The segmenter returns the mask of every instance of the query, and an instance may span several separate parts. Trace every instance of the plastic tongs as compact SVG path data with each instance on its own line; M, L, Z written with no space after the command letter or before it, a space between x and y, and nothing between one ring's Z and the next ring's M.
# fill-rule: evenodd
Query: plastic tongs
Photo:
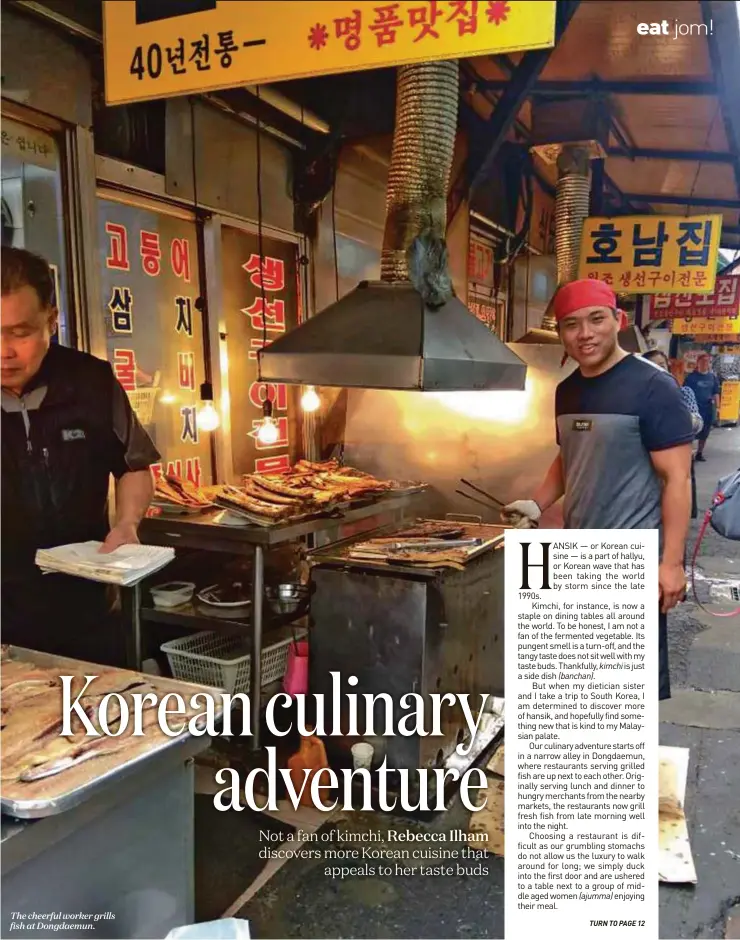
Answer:
M464 486L468 487L485 498L486 502L460 489L456 490L456 493L488 509L494 509L499 511L504 508L505 504L484 490L462 477L460 481Z

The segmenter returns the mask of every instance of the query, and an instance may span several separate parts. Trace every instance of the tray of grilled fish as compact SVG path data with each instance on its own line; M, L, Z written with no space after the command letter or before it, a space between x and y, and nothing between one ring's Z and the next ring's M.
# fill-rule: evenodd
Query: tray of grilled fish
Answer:
M213 507L213 501L204 490L191 482L170 474L162 476L156 480L152 506L164 515L187 515L199 513Z
M185 722L199 713L188 704L194 692L213 692L219 713L218 690L179 681L147 676L131 671L100 666L13 647L3 647L0 665L1 710L0 733L0 807L4 813L19 818L35 818L63 812L84 801L95 791L133 772L140 763L165 750L185 743L191 736L187 730L175 737L169 737L159 728L157 703L153 702L143 708L141 716L141 735L135 734L133 693L154 693L158 703L167 692L179 692L186 704ZM69 735L62 735L62 696L61 675L73 675L72 699L84 688L85 676L95 675L79 702L93 727L100 733L99 706L105 694L118 693L106 710L108 734L90 735L77 714L71 719ZM120 728L122 702L128 706L131 717L124 733L116 735Z
M411 524L350 545L346 556L352 559L386 563L390 565L409 565L428 568L447 567L462 569L470 561L487 551L500 545L503 540L503 528L483 525L465 525L434 520L419 520Z
M335 461L316 462L300 461L283 474L250 474L243 476L239 486L226 485L216 488L213 500L217 506L243 518L256 525L266 527L280 524L293 523L340 513L344 510L375 502L385 497L411 494L426 489L423 484L380 480L369 474L356 468L341 466Z

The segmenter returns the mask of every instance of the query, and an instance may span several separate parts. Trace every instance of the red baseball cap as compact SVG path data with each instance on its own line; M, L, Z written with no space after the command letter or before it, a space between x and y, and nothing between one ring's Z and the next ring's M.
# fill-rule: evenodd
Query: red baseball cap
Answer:
M553 303L553 311L555 318L558 322L575 311L586 307L601 306L613 309L617 309L617 298L611 287L602 281L595 279L588 278L573 281L565 284L560 287L555 295Z

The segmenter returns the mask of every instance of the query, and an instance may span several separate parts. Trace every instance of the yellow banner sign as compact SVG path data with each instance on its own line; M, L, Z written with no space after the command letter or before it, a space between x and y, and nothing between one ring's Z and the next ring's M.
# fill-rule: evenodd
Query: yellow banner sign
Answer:
M686 218L674 216L628 216L612 218L588 218L584 224L581 246L579 277L600 279L611 285L619 293L709 293L714 290L722 221L721 214ZM716 325L711 332L721 331Z
M736 380L725 380L722 384L719 412L719 421L737 422L740 417L740 381Z
M671 321L672 333L680 335L693 335L720 334L725 335L734 334L740 334L740 316L720 318L715 317L709 318L703 318L699 317L687 319L683 318L677 318Z
M327 2L268 0L105 0L104 9L105 92L107 104L139 101L238 86L411 63L553 47L556 3L519 0L413 0L392 3L358 0L331 0Z

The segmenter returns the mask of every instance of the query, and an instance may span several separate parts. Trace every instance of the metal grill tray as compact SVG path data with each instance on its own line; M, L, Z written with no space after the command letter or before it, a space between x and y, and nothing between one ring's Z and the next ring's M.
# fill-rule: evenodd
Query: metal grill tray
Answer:
M360 568L390 571L402 570L419 574L435 575L444 568L417 564L397 558L392 559L355 557L350 554L353 548L374 538L393 536L395 532L402 532L414 525L425 523L454 523L462 528L463 532L460 538L478 538L482 540L480 545L474 547L469 551L465 560L466 564L486 553L500 547L503 543L507 526L476 522L461 521L457 519L430 519L424 518L384 527L334 543L326 549L320 549L310 554L310 560L314 563L342 564Z
M192 741L193 737L187 732L171 739L157 730L154 741L146 735L135 740L128 755L126 751L96 758L55 776L27 784L0 781L0 810L5 814L21 819L33 819L62 813L86 801L102 789L116 785L139 770L143 764L166 751L182 747ZM95 675L102 666L11 646L9 652L13 658L33 663L42 668L51 668L65 674ZM131 672L131 677L143 677L163 693L176 691L187 701L194 692L203 692L219 695L222 690L164 678ZM219 719L222 713L217 699L215 713Z

